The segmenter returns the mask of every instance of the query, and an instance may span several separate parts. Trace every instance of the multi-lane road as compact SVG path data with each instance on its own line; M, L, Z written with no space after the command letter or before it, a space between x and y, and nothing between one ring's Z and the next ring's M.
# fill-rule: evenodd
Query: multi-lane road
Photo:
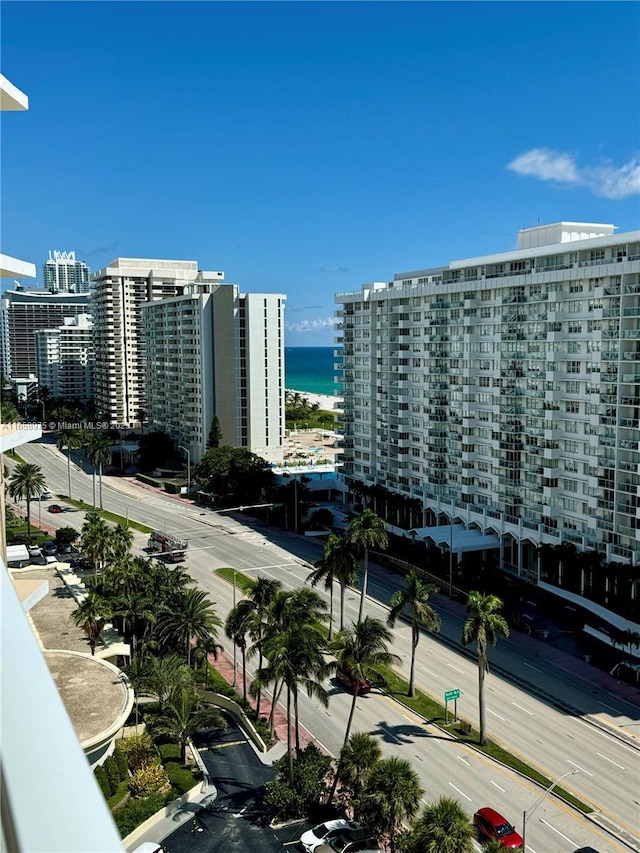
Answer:
M513 638L490 650L492 670L487 682L488 723L491 736L554 779L575 770L562 784L596 809L592 818L584 818L552 798L545 800L527 822L527 849L537 853L567 853L587 844L600 851L640 850L640 744L632 735L640 730L640 707L606 691L546 659L544 645ZM289 589L303 584L309 571L309 562L319 558L320 544L269 529L257 528L114 478L104 478L104 507L191 541L187 568L201 586L212 594L223 619L232 604L232 589L212 572L222 565L278 578ZM387 697L374 693L360 699L354 728L377 733L386 754L400 754L412 760L429 799L445 794L457 797L470 812L487 803L503 811L522 830L522 811L535 803L541 792L533 785L468 748L458 744ZM416 665L417 686L438 698L449 688L460 688L459 710L467 720L477 721L477 667L472 657L458 646L464 612L438 595L432 600L443 621L441 635L422 635ZM335 755L340 750L351 698L333 684L329 709L301 699L301 720L323 746ZM21 456L42 466L53 493L67 493L67 460L49 443L21 446ZM388 610L385 604L400 581L374 565L370 575L368 612L385 620ZM403 671L408 671L410 645L409 626L399 623L394 632L393 650L403 658ZM91 477L73 465L72 494L90 502L92 493ZM45 515L52 524L80 526L85 514ZM358 592L351 590L347 602L347 619L357 618ZM137 548L145 546L147 538L139 534L134 542Z

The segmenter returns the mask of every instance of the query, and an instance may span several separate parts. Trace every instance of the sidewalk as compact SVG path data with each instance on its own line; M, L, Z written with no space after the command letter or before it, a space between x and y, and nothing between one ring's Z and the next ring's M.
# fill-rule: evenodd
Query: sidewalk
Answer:
M233 686L233 666L224 653L219 652L216 661L211 654L208 661L229 684ZM274 729L279 742L286 750L287 738L287 723L286 716L278 703L275 710L274 719ZM261 697L260 716L268 720L272 707L272 696L263 691ZM313 742L323 751L312 735L304 726L299 724L301 750ZM256 709L256 699L249 694L250 679L247 675L247 699L253 709ZM281 748L277 749L277 744L265 755L269 756L272 752L275 756L268 762L271 763L283 753ZM242 696L242 674L240 667L235 688L239 695ZM291 727L292 746L295 746L295 738L294 727L292 718Z

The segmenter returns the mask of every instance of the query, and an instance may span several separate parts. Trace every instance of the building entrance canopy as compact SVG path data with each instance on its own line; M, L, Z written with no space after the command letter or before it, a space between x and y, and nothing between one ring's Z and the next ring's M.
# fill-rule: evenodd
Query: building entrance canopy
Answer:
M476 529L466 529L461 525L456 524L431 527L416 528L409 531L411 535L415 535L418 540L422 541L429 539L437 546L447 546L457 553L476 551L500 548L500 541L497 535L490 534L486 535Z

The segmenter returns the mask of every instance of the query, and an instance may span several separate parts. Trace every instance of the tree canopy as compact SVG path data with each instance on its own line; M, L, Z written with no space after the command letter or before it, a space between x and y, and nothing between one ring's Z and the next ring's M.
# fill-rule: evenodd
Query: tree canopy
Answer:
M263 459L245 448L224 447L210 448L192 470L192 477L199 482L203 490L213 495L218 506L250 505L262 501L267 490L272 484L273 474L269 464Z

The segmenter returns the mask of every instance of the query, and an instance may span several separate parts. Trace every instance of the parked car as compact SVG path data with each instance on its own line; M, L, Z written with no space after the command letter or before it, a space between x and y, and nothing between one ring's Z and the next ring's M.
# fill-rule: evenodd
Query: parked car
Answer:
M55 541L49 540L44 543L43 547L43 551L46 556L55 556L57 552L57 547Z
M46 490L48 491L43 491L39 496L39 500L42 501L46 500L50 500L53 498L53 494L50 491Z
M63 512L63 510L61 506L57 504L52 504L47 508L50 513L59 513Z
M352 830L343 830L339 831L328 840L328 844L324 843L316 849L317 853L366 853L372 853L379 850L377 843L369 834L365 829Z
M491 807L485 807L480 809L474 814L473 822L482 840L497 839L505 849L517 849L522 847L523 843L523 839L513 826L501 815Z
M371 684L367 681L362 681L355 678L349 670L340 667L336 672L337 679L354 693L361 695L368 693L371 689Z
M344 819L337 819L327 821L318 825L302 834L300 838L300 842L307 853L312 853L322 844L342 831L346 830L353 831L362 829L360 824Z

